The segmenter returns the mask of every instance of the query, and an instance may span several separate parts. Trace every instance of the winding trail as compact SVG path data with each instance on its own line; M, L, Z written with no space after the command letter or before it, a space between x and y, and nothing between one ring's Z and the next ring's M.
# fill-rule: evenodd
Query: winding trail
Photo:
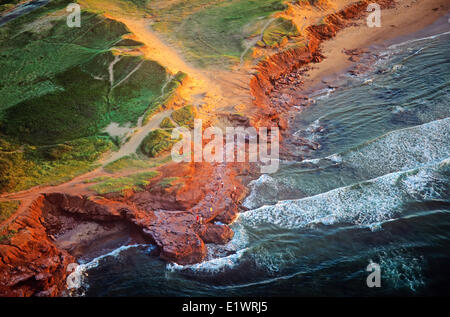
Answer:
M277 19L273 18L270 18L263 27L259 36L254 39L250 41L245 45L246 47L240 57L240 65L242 66L244 62L244 58L247 53L251 48L255 46L258 41L262 41L264 37L264 33L271 23Z
M250 75L245 69L232 71L224 70L199 69L192 66L185 60L177 49L166 43L151 28L151 21L145 18L128 16L112 11L106 13L105 16L122 23L132 32L133 36L132 38L145 44L142 49L145 57L161 64L173 75L181 71L189 76L179 90L179 95L184 99L186 103L191 103L195 105L204 105L203 110L204 110L203 117L211 119L211 113L219 112L219 109L227 109L231 106L242 104L251 105L251 98L247 87L250 80ZM236 82L243 82L247 84L238 86L234 84ZM198 101L198 95L202 97ZM202 116L202 109L199 114Z
M151 21L147 18L130 15L115 8L102 7L101 11L106 11L105 16L122 23L128 28L133 35L132 38L145 44L142 49L145 57L164 65L170 74L173 75L181 71L188 75L188 79L180 88L178 93L184 100L186 104L191 103L197 106L202 105L199 115L208 120L216 118L216 113L234 111L234 106L245 107L252 112L252 100L248 86L251 76L245 67L231 71L219 70L197 69L188 64L177 50L164 42L150 27ZM173 110L166 110L153 116L147 124L141 127L141 119L131 137L119 150L100 160L101 166L90 172L80 175L69 181L55 186L37 186L24 191L0 195L0 201L11 200L20 200L21 204L14 216L9 218L8 222L27 209L30 204L42 193L61 192L71 193L80 195L91 193L88 189L89 185L84 183L85 180L104 175L110 175L103 170L104 166L122 157L135 153L142 141L149 132L157 128L163 119L169 116ZM124 80L114 86L114 66L121 58L117 56L109 66L109 80L112 89ZM269 19L258 38L262 38L264 32L274 19ZM79 2L84 6L89 7L92 3ZM241 55L241 60L246 54ZM124 79L128 78L132 73Z
M124 156L126 156L136 152L136 151L143 140L148 134L151 131L158 128L163 119L171 115L174 110L165 110L165 111L155 114L147 124L137 129L128 141L121 147L119 151L113 152L111 156L102 162L102 166L105 166L110 163Z

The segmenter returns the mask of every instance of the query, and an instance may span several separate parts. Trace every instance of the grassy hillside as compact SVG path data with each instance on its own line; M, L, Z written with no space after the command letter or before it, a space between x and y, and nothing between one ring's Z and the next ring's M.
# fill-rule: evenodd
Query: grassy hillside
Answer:
M90 187L90 189L101 195L111 193L123 193L129 190L137 191L142 190L145 186L150 184L151 179L156 177L160 174L154 170L149 172L139 173L130 175L126 177L110 178L93 180L91 181L95 182L99 181L99 183Z
M178 140L171 139L171 131L168 131L160 129L157 129L152 131L145 137L140 146L142 153L150 157L156 157L170 150L172 147Z
M47 5L8 23L0 28L0 114L0 192L22 190L39 184L54 184L70 179L95 167L95 162L106 151L114 149L114 142L101 131L112 122L136 124L140 116L160 106L162 89L169 77L164 67L155 62L119 52L113 48L126 46L135 47L143 44L122 37L130 32L123 24L91 12L82 11L81 28L69 28L66 23L66 6L73 1L54 0ZM145 5L144 1L140 1L140 5Z
M109 51L116 43L121 42L122 36L129 32L122 24L85 11L82 15L82 28L68 28L64 16L56 21L48 22L50 15L44 16L33 22L41 25L42 31L27 30L28 21L18 31L10 30L0 41L1 52L0 57L0 93L3 97L0 102L1 122L0 130L21 140L33 144L53 144L68 140L97 134L112 121L120 123L136 123L138 119L161 94L161 89L167 77L166 69L152 61L145 61L135 56L122 56L112 69L114 81L110 82L109 67L116 57ZM45 22L52 25L44 27Z
M212 65L225 66L238 62L246 49L245 40L259 36L268 22L268 18L274 13L286 9L284 1L278 0L230 0L226 1L204 0L175 1L153 0L148 5L151 9L156 21L154 28L158 31L173 39L175 43L179 45L190 59L198 65L204 67ZM280 39L287 34L278 34Z

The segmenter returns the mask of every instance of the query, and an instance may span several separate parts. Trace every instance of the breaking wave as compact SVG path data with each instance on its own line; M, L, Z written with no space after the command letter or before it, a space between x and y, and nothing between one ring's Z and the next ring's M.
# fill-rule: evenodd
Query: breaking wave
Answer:
M447 138L450 134L450 118L446 118L417 126L394 131L363 144L341 155L345 164L355 169L368 171L372 177L403 170L438 161L449 156L450 152L450 145Z
M289 199L315 195L337 188L398 171L403 171L441 161L450 156L450 144L447 139L450 134L450 117L417 126L393 131L352 148L342 153L338 153L322 158L306 160L286 166L282 173L274 176L263 175L249 184L250 194L244 201L243 206L252 209L272 204L284 199L283 195L291 192L298 195ZM294 192L296 188L301 188L303 193Z
M181 265L174 263L169 263L165 266L168 272L185 271L191 271L199 273L215 273L224 271L233 268L240 263L240 260L247 250L246 246L248 245L248 237L245 231L239 224L234 224L233 227L234 235L231 241L224 245L219 245L211 244L207 245L208 251L208 258L204 261L200 263L189 265Z
M72 272L67 279L67 287L69 296L84 296L89 286L87 281L88 271L101 265L104 260L108 258L115 258L119 257L122 252L134 248L146 248L148 252L152 251L156 248L154 245L138 244L134 244L132 245L128 245L122 246L106 254L97 257L86 263L77 264L73 267ZM70 265L68 269L70 272Z
M371 180L340 188L314 196L296 200L282 201L273 206L265 206L242 214L239 220L244 224L255 228L263 224L274 224L280 227L288 229L302 228L311 224L321 223L327 225L342 223L370 226L390 219L398 215L401 211L404 204L411 202L435 200L447 200L449 189L450 159L447 158L441 162L424 167L388 174Z

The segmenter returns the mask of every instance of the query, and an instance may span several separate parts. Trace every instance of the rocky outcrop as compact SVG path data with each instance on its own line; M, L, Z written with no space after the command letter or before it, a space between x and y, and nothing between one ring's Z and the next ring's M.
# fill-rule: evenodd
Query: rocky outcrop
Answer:
M141 210L136 213L130 212L127 216L146 233L151 236L160 249L161 258L181 264L189 264L201 262L207 255L204 243L226 243L232 236L231 229L227 226L215 226L214 222L219 221L225 224L229 224L237 217L239 201L245 196L245 189L241 183L236 180L236 175L232 167L224 165L215 165L194 163L183 166L173 166L171 171L182 170L187 180L182 187L175 191L168 191L164 197L173 203L173 207L181 208L185 210L152 210L152 200L147 200L151 194L139 193L129 199ZM153 215L150 220L149 214Z
M225 244L230 241L233 237L234 233L228 226L223 225L211 224L209 223L205 225L200 225L197 230L198 234L205 243L210 243Z
M0 296L55 296L60 295L62 290L66 288L65 279L67 275L67 266L76 260L69 253L56 247L49 237L43 224L42 212L45 204L45 197L41 196L36 200L25 214L19 216L8 226L7 230L15 233L6 244L0 244Z
M15 234L7 241L0 244L0 296L59 296L66 289L67 266L75 261L80 252L76 245L78 237L84 244L95 243L96 235L88 237L82 235L77 229L91 223L113 228L115 223L126 224L138 230L152 243L158 246L159 254L162 259L180 264L191 264L201 262L207 255L206 243L225 244L232 238L233 232L227 225L237 217L239 200L245 196L245 189L236 179L236 174L232 166L219 165L197 164L177 164L164 169L164 173L178 176L183 175L186 180L180 185L154 192L155 184L151 184L147 190L122 197L105 197L54 193L42 194L29 209L12 221L7 230ZM67 235L76 240L67 243ZM223 224L214 224L219 221ZM88 229L92 231L93 225Z
M224 244L231 240L234 234L228 225L236 219L239 211L238 206L247 191L237 179L238 174L247 172L251 166L226 164L192 164L165 165L161 172L164 177L178 177L182 179L179 186L154 190L154 183L142 192L130 192L123 196L108 195L104 197L72 195L65 193L42 194L27 210L11 222L5 230L12 234L8 241L0 242L0 296L59 296L64 291L68 265L76 261L71 249L60 243L60 237L70 230L76 230L77 224L84 221L103 224L125 223L140 231L151 242L158 246L159 254L162 259L180 264L199 263L207 257L206 243ZM252 119L237 115L229 115L227 120L244 126L265 127L277 126L286 130L287 124L281 115L294 103L306 101L306 97L279 93L283 87L301 86L303 73L308 64L319 62L323 57L320 51L320 43L334 36L354 19L366 14L367 0L363 0L327 17L323 24L311 26L307 29L308 39L305 46L287 49L264 59L259 64L250 85L255 104L259 111ZM393 0L379 0L381 7L391 6ZM301 144L314 148L316 144L307 144L305 140L298 140Z

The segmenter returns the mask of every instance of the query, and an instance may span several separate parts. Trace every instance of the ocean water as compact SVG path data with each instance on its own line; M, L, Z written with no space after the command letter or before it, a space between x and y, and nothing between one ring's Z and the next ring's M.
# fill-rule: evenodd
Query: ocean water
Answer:
M260 296L397 296L450 295L450 155L450 33L398 44L383 50L376 65L363 76L348 76L342 87L316 95L314 104L298 113L293 124L293 133L319 143L321 147L315 152L300 148L294 150L307 158L300 162L283 162L278 173L262 176L250 184L251 192L244 203L251 210L242 214L233 225L235 236L226 246L208 246L212 257L200 264L185 266L166 263L153 254L151 245L127 247L83 265L79 293L88 296L225 296L255 295ZM368 275L367 266L374 261L381 267L381 288L368 288L366 281ZM298 197L283 198L283 194L291 188Z

